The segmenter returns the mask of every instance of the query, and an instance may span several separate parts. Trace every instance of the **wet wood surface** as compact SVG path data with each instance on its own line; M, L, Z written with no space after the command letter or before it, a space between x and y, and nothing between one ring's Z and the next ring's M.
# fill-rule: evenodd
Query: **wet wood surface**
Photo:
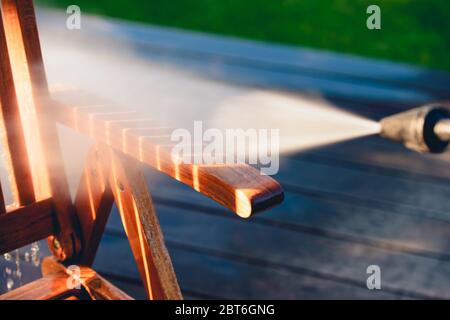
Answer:
M267 209L280 203L284 197L282 188L276 181L269 176L263 175L256 169L246 164L194 164L178 162L172 158L171 151L174 145L170 135L174 129L169 127L161 126L153 119L145 120L145 116L133 110L123 111L123 106L114 106L77 91L67 91L52 91L55 103L53 107L56 121L130 156L146 164L191 187L195 190L213 199L242 217L247 218L253 214Z

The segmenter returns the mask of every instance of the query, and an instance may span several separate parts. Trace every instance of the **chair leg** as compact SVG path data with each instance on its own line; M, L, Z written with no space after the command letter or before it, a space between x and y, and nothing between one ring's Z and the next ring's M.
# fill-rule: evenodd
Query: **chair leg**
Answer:
M183 299L176 277L163 237L146 182L137 162L104 146L101 150L102 163L109 163L109 185L111 186L132 251L147 292L149 299Z
M80 225L82 240L82 250L77 263L87 266L91 266L94 260L99 244L114 202L114 198L106 176L108 173L104 169L99 157L98 145L94 145L90 150L87 157L78 189L75 201L75 205Z

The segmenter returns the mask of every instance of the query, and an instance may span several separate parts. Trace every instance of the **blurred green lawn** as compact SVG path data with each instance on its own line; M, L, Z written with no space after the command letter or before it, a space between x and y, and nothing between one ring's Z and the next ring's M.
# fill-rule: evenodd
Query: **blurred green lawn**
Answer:
M36 0L37 4L49 5L65 8L71 4L78 4L82 11L155 24L235 36L266 41L324 49L417 64L433 68L450 70L450 0L261 0L84 0ZM366 8L371 4L379 4L382 12L382 29L371 31L366 28Z

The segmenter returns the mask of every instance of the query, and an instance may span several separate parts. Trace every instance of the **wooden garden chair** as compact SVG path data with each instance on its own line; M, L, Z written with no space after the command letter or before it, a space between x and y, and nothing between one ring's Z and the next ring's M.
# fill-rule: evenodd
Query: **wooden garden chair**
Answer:
M252 214L281 202L283 198L282 189L276 181L247 165L192 165L175 163L171 160L167 129L156 126L153 120L138 118L135 114L108 106L78 92L66 91L49 94L32 0L1 0L2 16L0 23L0 97L4 145L14 203L6 206L0 188L0 255L46 237L54 257L45 258L42 263L42 278L2 295L0 299L130 299L127 295L90 269L113 203L117 205L131 248L149 299L182 299L180 289L164 242L149 192L138 164L142 163L162 172L204 194L243 217L248 217ZM58 122L63 124L94 139L96 143L89 151L75 201L71 200L56 128ZM80 288L73 288L67 284L74 279L79 280ZM69 265L77 265L79 273L75 279Z

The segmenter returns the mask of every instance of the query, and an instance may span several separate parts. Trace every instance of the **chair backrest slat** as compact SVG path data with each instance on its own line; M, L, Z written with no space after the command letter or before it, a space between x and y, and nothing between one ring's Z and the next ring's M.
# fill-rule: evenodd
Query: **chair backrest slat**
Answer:
M22 149L11 149L8 153L11 157L16 155L19 160L28 159L34 196L33 201L38 201L51 198L54 208L55 217L58 225L56 237L60 245L51 248L57 251L52 252L61 259L68 258L77 253L80 242L78 237L76 212L72 202L57 133L56 123L48 106L49 94L41 50L34 9L33 0L1 0L3 45L0 50L10 61L2 62L8 76L8 85L5 84L3 89L7 94L4 99L14 97L6 106L10 108L2 110L6 117L15 117L19 120L4 119L5 126L14 122L22 125L23 135L20 140ZM27 190L19 185L17 190ZM18 142L14 140L13 147L17 146ZM55 243L53 237L50 242Z
M31 243L45 238L53 234L56 230L58 226L56 225L53 212L53 206L52 199L48 198L29 205L10 210L5 213L0 215L0 255L10 251L24 246Z
M27 151L17 98L5 33L3 19L0 19L0 89L1 119L3 130L5 152L11 183L11 189L15 202L20 205L24 205L29 204L35 201L34 191L32 177L30 169Z

